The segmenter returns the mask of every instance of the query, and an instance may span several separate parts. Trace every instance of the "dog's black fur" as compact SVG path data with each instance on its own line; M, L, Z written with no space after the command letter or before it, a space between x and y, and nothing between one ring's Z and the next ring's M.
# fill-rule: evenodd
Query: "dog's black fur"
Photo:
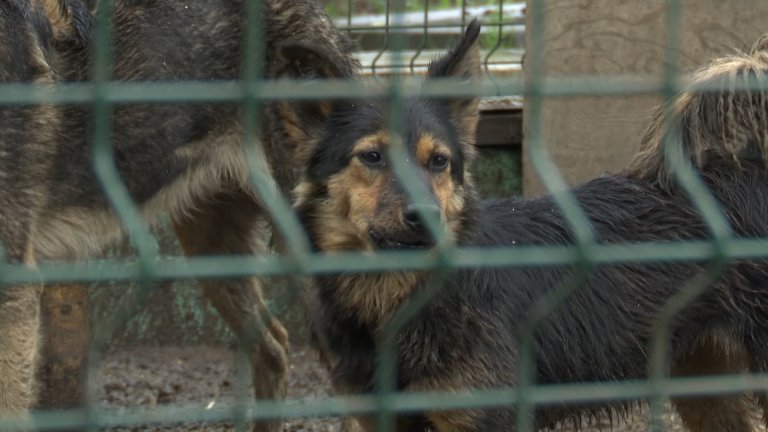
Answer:
M662 148L664 121L682 128L682 153L692 162L738 238L768 237L768 174L765 155L768 148L768 95L764 92L733 91L728 83L768 74L768 52L756 50L746 55L723 58L694 76L694 81L715 80L723 85L719 92L682 94L675 102L673 117L660 114L654 119L638 156L628 171L597 178L572 189L601 244L698 240L711 238L707 224L668 170ZM564 265L461 269L452 271L436 296L396 336L398 390L447 391L516 386L519 328L534 305L575 274L575 267ZM625 380L646 378L653 325L665 303L708 265L705 261L599 264L581 287L539 325L535 334L536 384ZM409 222L407 198L395 182L385 160L379 163L371 152L387 145L386 138L370 138L385 127L384 109L375 103L336 104L302 184L297 189L297 207L316 249L332 253L339 250L377 250L395 247L428 247L424 225ZM461 247L484 247L574 244L574 233L551 196L477 201L466 167L471 159L474 123L460 120L474 115L471 101L445 101L418 99L405 101L406 151L433 196L447 231ZM731 260L724 272L708 290L674 318L670 331L672 363L667 366L673 375L722 373L746 370L768 373L768 263L765 259ZM422 287L427 279L420 273L401 272L381 274L341 274L316 277L320 307L317 328L336 361L332 376L340 390L355 393L372 392L376 381L377 341L395 310ZM675 405L690 431L751 431L747 399L735 396L676 400ZM420 429L427 424L438 431L514 431L515 411L512 407L424 413L422 420L400 419L398 430ZM465 76L476 64L477 25L471 24L460 46L433 64L430 76ZM540 407L536 412L537 427L629 405L617 402L593 406ZM451 196L429 160L418 156L424 134L440 142L450 157ZM446 213L447 203L461 201L461 207ZM372 430L374 425L364 417L363 426Z

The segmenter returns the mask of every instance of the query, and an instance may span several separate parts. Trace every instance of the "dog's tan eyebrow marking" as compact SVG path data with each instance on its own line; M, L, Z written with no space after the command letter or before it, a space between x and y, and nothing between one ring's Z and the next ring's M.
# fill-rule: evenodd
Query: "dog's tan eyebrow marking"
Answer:
M450 148L430 134L424 134L419 137L416 143L416 155L419 161L426 165L435 154L440 154L446 157L450 158L452 155Z
M383 149L387 144L387 140L386 135L382 130L378 132L365 136L357 141L353 147L352 154L358 154L367 151Z

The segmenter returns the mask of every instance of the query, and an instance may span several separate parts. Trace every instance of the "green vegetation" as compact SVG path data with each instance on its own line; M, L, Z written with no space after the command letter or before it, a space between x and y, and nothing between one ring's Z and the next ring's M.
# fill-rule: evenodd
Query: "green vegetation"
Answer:
M483 198L509 197L522 194L522 182L520 152L508 147L482 147L478 153L478 157L472 168L472 172L479 192Z

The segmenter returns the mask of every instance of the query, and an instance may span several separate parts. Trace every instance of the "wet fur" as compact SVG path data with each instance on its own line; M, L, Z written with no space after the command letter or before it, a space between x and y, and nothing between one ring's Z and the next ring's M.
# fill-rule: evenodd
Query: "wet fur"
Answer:
M765 91L733 91L728 85L749 76L763 79L768 69L768 54L758 49L747 54L720 59L694 76L694 81L711 80L721 84L719 91L681 94L674 102L674 116L657 115L651 123L640 152L627 171L597 178L572 189L602 244L710 239L708 227L684 192L673 182L663 154L661 127L670 122L682 131L681 150L700 173L703 182L719 203L737 238L768 237L768 173L765 154L768 147L768 114ZM573 277L575 268L565 265L463 269L451 271L441 291L395 336L398 391L448 391L515 386L519 326L533 306L559 285ZM703 261L600 265L571 297L542 322L535 334L536 384L642 379L647 376L652 326L666 301L707 266ZM671 322L672 363L666 366L672 375L696 375L747 371L768 373L768 328L766 317L768 265L764 259L732 260L720 278ZM466 170L472 150L456 144L471 141L475 128L461 127L462 107L471 106L468 100L449 103L406 100L406 150L413 156L419 135L447 129L460 136L440 136L456 150L453 166L462 166L463 174L451 178L464 197L460 220L452 233L460 247L484 247L574 244L575 236L551 196L478 201ZM386 273L317 276L316 330L325 337L324 346L334 360L333 379L340 392L367 393L375 390L377 358L376 346L389 316L424 284L425 276L404 277L413 273ZM339 249L368 251L376 249L360 231L339 233L350 213L335 204L348 198L330 184L356 164L353 150L360 137L377 132L377 126L355 132L344 121L355 118L358 124L379 125L383 112L370 109L370 104L358 103L355 108L339 104L330 118L318 146L304 181L297 189L297 208L317 249L331 253ZM751 431L749 397L734 395L673 401L687 428L693 431ZM514 431L515 411L512 407L423 413L423 421L401 418L397 430L422 430L426 424L437 431ZM583 406L565 405L538 408L534 422L540 429L561 421L579 421L601 411L624 412L635 404L618 402ZM460 46L434 64L475 65L472 32L468 31ZM333 248L324 247L328 235L350 239ZM383 195L379 189L369 189L366 199L378 202ZM370 431L374 425L363 417L361 424ZM455 76L455 70L431 76ZM374 204L373 219L380 209ZM759 405L768 409L762 396ZM423 173L421 164L413 167Z
M116 168L132 198L150 224L160 213L170 213L187 254L246 254L263 251L256 240L269 234L267 214L249 185L242 138L241 111L238 104L137 103L112 106L112 141ZM112 212L91 164L92 113L88 105L0 106L0 230L7 260L32 266L38 261L83 259L92 256L121 234L120 225ZM232 80L241 78L245 10L244 1L185 1L115 0L112 20L114 47L112 78L119 81ZM50 83L87 81L91 74L95 24L91 9L98 6L95 1L65 0L13 0L0 3L0 83ZM263 5L266 78L324 77L329 71L290 55L292 45L318 44L337 78L355 76L358 66L351 54L352 44L313 1L266 0ZM285 393L287 337L283 328L267 311L257 281L233 280L226 283L205 282L205 291L228 323L244 338L255 341L251 357L257 397L278 398ZM38 340L40 287L9 287L0 292L0 414L22 415L35 401L34 372ZM290 191L294 185L307 140L299 112L312 105L277 102L263 105L262 135L256 149L259 156L256 168L274 178L274 188Z

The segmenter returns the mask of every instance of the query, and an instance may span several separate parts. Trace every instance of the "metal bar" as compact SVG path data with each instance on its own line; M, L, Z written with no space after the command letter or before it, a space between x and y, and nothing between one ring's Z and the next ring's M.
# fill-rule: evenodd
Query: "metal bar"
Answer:
M409 63L410 71L411 75L415 75L415 64L416 60L423 50L426 47L429 29L428 21L429 7L429 1L424 2L423 28L422 26L423 31L420 45L419 46L416 51L411 58ZM392 67L391 62L389 67Z
M156 281L197 279L236 278L251 276L271 276L289 274L295 270L295 262L293 258L266 256L262 257L232 256L228 257L199 257L158 259L153 277ZM40 282L41 277L45 283L64 283L82 281L123 281L136 279L140 269L136 260L120 259L103 259L86 262L68 263L41 263L35 271L21 265L7 265L4 270L3 282L9 284ZM425 269L432 269L438 266L435 255L421 252L404 251L400 252L382 252L370 255L350 253L322 254L310 254L304 258L302 271L308 274L323 274L343 272L353 268L362 272ZM538 266L576 263L578 259L578 248L574 246L519 246L514 248L468 248L449 251L452 255L451 260L456 268L481 268L507 266ZM675 244L648 242L632 244L595 245L591 252L594 263L601 264L705 261L712 258L711 241L681 241ZM768 239L735 239L724 242L724 253L733 259L752 259L768 257Z
M201 103L210 102L230 102L242 100L242 87L236 81L216 83L159 83L153 82L113 83L99 97L110 103L173 102ZM655 95L668 89L658 78L626 75L611 77L575 77L541 78L538 92L541 96L554 97L581 96L587 94L596 96L615 95ZM257 83L248 88L255 98L263 101L282 100L309 100L326 99L343 94L350 99L380 98L387 95L387 91L375 80L361 79L359 83L340 80L328 80L322 83L302 82L302 94L296 93L296 81ZM498 85L485 82L471 83L455 79L442 79L438 81L424 81L405 77L399 79L403 96L448 97L468 96L491 97L509 95L530 96L530 91L519 77L500 80ZM92 92L93 86L85 84L59 84L50 87L28 84L0 84L0 104L7 105L86 103L94 100L95 96L83 92ZM679 80L672 88L676 91L688 90L697 92L718 91L718 84L714 82L691 83L686 80ZM743 81L732 84L734 90L753 90L768 91L768 83L747 76Z

